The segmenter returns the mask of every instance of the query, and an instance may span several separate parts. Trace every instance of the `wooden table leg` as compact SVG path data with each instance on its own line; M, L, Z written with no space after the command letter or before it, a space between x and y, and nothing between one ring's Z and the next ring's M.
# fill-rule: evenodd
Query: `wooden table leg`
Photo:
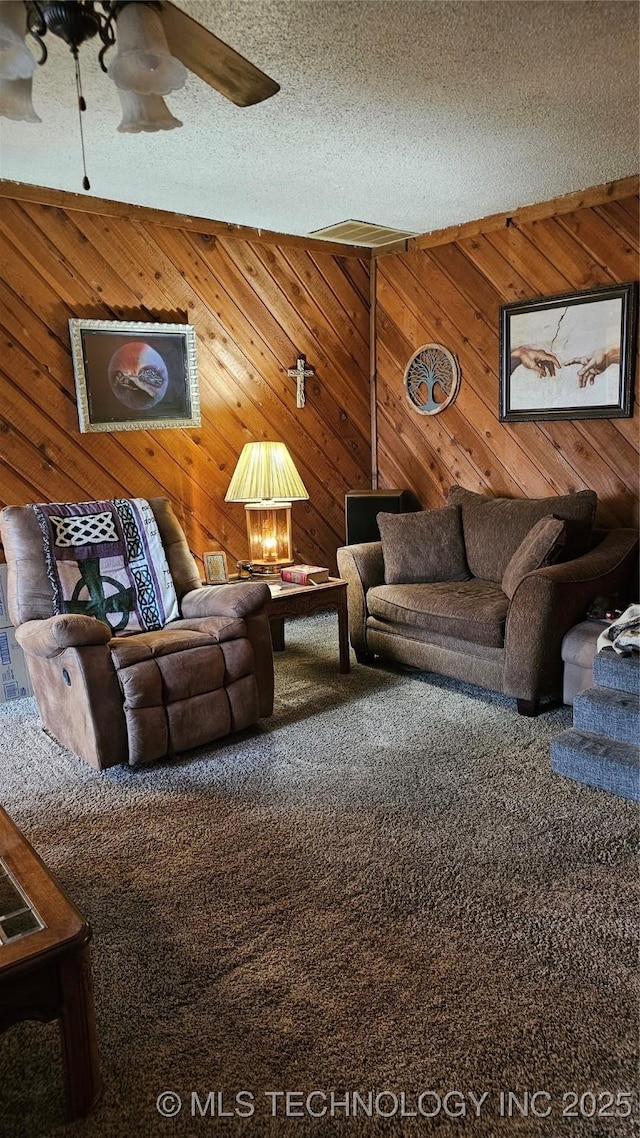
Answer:
M72 1120L82 1117L90 1111L101 1094L102 1086L99 1069L89 954L88 945L61 958L58 966L62 1008L60 1018L68 1118Z
M277 652L285 650L285 620L309 615L324 609L337 611L339 626L339 663L340 673L350 673L350 654L346 582L331 578L326 586L320 585L317 590L312 587L302 588L295 588L290 592L276 594L267 610L270 624L273 651Z
M341 674L346 674L350 672L350 659L347 598L345 589L342 594L338 607L339 637L339 648L340 670Z
M271 629L272 645L274 651L285 651L284 617L269 616Z

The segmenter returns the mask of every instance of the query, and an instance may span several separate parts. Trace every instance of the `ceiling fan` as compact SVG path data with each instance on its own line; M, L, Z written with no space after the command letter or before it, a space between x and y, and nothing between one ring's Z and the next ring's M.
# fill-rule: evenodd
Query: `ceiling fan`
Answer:
M82 113L86 108L80 76L79 49L86 41L97 35L102 44L99 54L100 66L115 82L123 109L123 118L118 130L123 133L172 129L183 124L170 113L163 96L183 86L190 71L239 107L248 107L276 95L280 85L169 0L21 0L0 0L0 116L31 122L41 121L32 104L31 86L36 64L45 64L47 57L46 37L49 33L67 42L75 61L80 127L82 135ZM27 31L40 48L40 58L36 61L26 43ZM117 49L106 64L105 57L112 48ZM84 189L90 189L85 169Z
M168 0L163 0L161 18L169 46L173 54L192 72L238 106L249 106L265 100L276 94L280 89L277 83L182 10Z

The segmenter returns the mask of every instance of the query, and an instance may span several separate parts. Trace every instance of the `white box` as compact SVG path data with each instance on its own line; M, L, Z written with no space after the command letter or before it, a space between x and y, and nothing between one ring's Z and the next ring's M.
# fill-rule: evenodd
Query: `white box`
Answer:
M6 600L7 594L7 567L3 563L0 567L0 703L33 695L24 655L15 638L15 631L8 616Z

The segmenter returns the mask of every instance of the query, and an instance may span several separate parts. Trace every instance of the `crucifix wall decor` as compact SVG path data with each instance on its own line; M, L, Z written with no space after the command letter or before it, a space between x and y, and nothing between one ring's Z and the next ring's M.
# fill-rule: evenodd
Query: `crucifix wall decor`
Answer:
M304 407L306 399L305 396L305 382L306 378L311 378L315 373L314 368L307 365L305 356L301 355L297 359L295 368L291 368L287 370L287 375L292 378L296 379L297 388L296 395L296 404L298 408Z

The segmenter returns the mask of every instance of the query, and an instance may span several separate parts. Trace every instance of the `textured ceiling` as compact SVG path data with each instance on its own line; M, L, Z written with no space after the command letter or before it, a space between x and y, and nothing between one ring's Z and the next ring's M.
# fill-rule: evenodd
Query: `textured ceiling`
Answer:
M240 110L192 75L185 89L167 98L172 110L185 124L182 129L150 135L118 135L119 102L111 81L96 68L97 49L89 43L81 51L87 112L84 117L91 192L97 196L299 235L351 217L421 233L630 175L638 169L638 6L635 0L436 0L387 0L381 3L364 0L182 0L180 6L281 83L281 93L257 106ZM81 168L72 59L60 41L50 46L50 61L35 74L34 101L43 125L0 122L0 172L3 178L66 190L81 191Z

